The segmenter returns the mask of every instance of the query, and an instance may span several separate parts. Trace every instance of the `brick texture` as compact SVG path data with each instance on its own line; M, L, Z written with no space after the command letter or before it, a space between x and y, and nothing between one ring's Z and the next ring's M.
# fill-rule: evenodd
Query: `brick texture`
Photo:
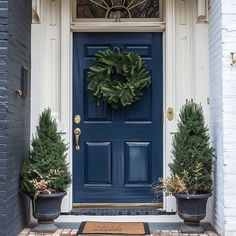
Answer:
M224 231L224 235L236 235L236 190L236 66L231 66L231 51L236 52L236 4L235 0L222 0L222 68L223 66L222 73L223 73L222 78L223 104L223 134L224 140L223 144L224 170L224 220L225 224Z
M209 0L209 34L210 56L210 87L211 109L211 128L213 140L217 158L215 162L215 201L214 226L221 235L229 236L236 235L236 200L235 196L236 192L236 111L236 66L231 66L231 56L230 52L236 52L236 4L235 0Z
M59 229L54 233L48 234L50 233L36 233L32 231L31 232L29 228L24 230L18 235L21 236L73 236L77 235L82 236L81 234L77 234L78 230L79 229ZM200 234L183 234L178 230L171 231L167 230L162 230L164 231L155 231L150 234L150 236L218 236L216 232L212 231L209 230L204 233ZM97 233L96 235L98 235Z
M31 1L25 0L18 1L12 0L4 1L0 0L0 236L15 236L21 231L25 224L27 219L27 214L28 202L25 198L19 191L19 173L22 162L29 150L30 140L30 92L25 100L16 95L15 91L21 88L21 67L24 66L30 70L31 32ZM30 89L30 83L27 88Z
M209 52L210 58L209 62L210 80L210 121L211 135L214 146L217 159L215 159L215 168L214 174L215 179L214 196L215 210L213 219L213 223L218 232L223 234L224 228L224 192L222 191L224 187L224 174L223 167L224 169L223 150L223 103L222 99L223 95L222 86L222 5L221 0L210 0L209 3Z

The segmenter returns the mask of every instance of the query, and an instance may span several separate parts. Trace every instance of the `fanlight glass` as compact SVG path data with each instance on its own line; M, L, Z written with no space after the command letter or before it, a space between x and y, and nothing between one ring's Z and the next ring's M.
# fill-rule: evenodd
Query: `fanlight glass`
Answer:
M159 0L77 0L76 9L77 18L106 18L110 19L125 18L160 18L160 5Z

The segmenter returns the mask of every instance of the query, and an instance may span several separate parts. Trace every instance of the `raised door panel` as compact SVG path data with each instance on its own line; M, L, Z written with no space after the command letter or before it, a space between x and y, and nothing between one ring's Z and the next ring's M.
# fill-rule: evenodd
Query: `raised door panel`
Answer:
M149 142L128 142L127 141L125 150L126 152L126 156L125 154L126 159L125 166L126 180L126 184L137 185L142 185L151 184L152 179L151 166L152 157L151 156L151 143Z
M85 163L85 185L111 185L112 183L111 175L112 173L111 146L111 142L88 142L85 144L86 146L84 159L86 160Z

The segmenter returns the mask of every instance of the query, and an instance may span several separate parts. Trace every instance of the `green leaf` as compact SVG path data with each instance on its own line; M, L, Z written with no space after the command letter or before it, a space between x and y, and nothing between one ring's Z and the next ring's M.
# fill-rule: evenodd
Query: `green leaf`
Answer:
M147 87L148 87L151 82L151 78L148 71L146 70L145 63L137 53L123 51L117 52L108 49L103 51L99 51L95 56L94 65L89 68L87 82L88 80L88 88L97 104L100 104L101 102L105 102L109 104L115 109L117 109L122 106L128 106L132 104L136 101L140 99L143 94L142 90ZM125 77L125 81L117 81L112 79L115 74L119 74Z

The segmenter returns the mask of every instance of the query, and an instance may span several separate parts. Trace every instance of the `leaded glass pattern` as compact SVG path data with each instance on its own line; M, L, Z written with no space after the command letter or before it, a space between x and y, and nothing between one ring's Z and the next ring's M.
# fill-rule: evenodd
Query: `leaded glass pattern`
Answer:
M125 18L160 18L160 5L159 0L77 0L76 8L76 12L77 18L106 18L110 19Z

